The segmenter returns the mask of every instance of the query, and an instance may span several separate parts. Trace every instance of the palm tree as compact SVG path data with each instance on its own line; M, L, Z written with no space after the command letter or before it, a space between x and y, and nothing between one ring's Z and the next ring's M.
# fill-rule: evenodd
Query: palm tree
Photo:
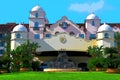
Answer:
M108 48L107 46L104 50L104 52L107 56L105 59L105 61L107 65L108 68L117 68L120 63L120 54L119 56L118 51L116 47L114 47Z
M21 67L27 67L27 68L31 67L32 60L34 56L33 54L37 53L36 52L36 48L37 50L38 44L36 43L30 43L28 40L28 43L25 43L21 45L21 59L22 57L21 62L23 66Z
M31 44L29 40L28 43L27 43L30 48L31 51L29 51L33 53L31 54L35 54L36 53L36 49L41 46L38 45L40 44L33 42Z
M96 68L96 70L100 69L100 71L103 67L104 58L103 55L103 46L97 47L99 46L92 46L94 47L89 46L88 48L88 52L89 52L91 56L92 54L92 58L88 61L88 65L87 65L89 69Z
M117 44L117 48L119 51L120 53L120 33L118 32L116 32L114 37L115 41Z
M97 47L99 46L92 46L94 47L90 46L88 48L88 53L94 57L98 57L102 56L103 52L103 46Z

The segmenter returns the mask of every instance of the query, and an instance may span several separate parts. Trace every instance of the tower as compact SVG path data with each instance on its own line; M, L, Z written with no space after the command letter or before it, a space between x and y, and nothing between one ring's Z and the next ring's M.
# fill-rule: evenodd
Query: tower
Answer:
M12 31L11 34L11 50L15 50L14 49L22 44L26 43L28 39L28 32L26 27L20 24L16 26L15 26Z
M97 16L93 13L89 14L86 18L85 22L86 32L86 39L90 40L88 39L92 40L90 39L95 39L96 38L96 34L99 26L100 26L100 20L98 16Z
M29 39L32 40L36 40L40 39L44 37L44 36L43 32L44 34L45 24L49 23L48 22L47 19L46 19L44 10L39 6L38 5L34 7L33 7L31 11L30 12L29 25Z
M105 23L99 27L97 33L97 45L99 46L103 46L104 48L107 47L113 47L114 45L114 32L112 27Z

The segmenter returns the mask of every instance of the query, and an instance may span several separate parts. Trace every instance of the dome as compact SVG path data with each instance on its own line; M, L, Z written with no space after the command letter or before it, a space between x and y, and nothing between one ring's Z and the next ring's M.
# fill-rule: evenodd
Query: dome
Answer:
M33 7L31 11L43 11L43 10L40 6L36 5L37 6Z
M107 24L105 23L98 28L98 32L107 31L113 31L113 28Z
M22 31L27 32L27 28L24 26L20 24L18 25L13 28L13 32L18 31Z
M87 20L94 19L98 19L100 18L93 13L92 13L90 14L86 17Z

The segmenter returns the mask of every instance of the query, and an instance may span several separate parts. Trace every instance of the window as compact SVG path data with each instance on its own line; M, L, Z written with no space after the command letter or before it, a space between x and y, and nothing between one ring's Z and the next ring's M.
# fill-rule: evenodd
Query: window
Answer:
M90 34L89 39L91 40L92 39L96 39L96 34Z
M95 26L95 22L93 20L92 22L92 26Z
M37 22L35 22L34 27L38 27L39 25L39 23Z
M3 54L4 52L4 50L0 50L0 54Z
M16 34L16 38L20 38L22 36L20 34Z
M62 28L65 29L69 26L68 25L66 22L62 22Z
M46 34L46 38L50 38L51 36L51 34Z
M55 35L58 35L59 33L60 32L55 32Z
M84 34L79 34L79 37L84 38Z
M107 33L105 33L104 36L105 38L109 38L109 34Z
M0 36L0 38L4 38L4 34L1 33Z
M74 32L70 32L71 37L72 36L76 34Z
M0 47L4 47L4 42L0 42Z
M39 30L39 24L40 23L36 22L35 21L33 30Z
M114 44L115 48L117 46L117 42L115 40Z
M0 34L0 38L2 38L2 34Z
M35 17L38 18L38 13L37 14L36 12Z
M40 39L40 35L39 34L35 34L34 37L34 39Z

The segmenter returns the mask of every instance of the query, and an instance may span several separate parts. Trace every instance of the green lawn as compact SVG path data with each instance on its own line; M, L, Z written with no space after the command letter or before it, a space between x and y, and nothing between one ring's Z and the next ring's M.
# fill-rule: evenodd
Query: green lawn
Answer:
M120 80L120 74L112 74L108 73L110 74L103 72L22 72L18 73L10 73L0 74L0 80Z

